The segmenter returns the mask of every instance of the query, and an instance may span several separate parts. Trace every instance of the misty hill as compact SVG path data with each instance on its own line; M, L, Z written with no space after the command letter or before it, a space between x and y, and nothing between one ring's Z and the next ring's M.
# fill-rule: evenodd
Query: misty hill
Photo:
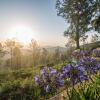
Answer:
M67 49L66 47L56 46L45 46L41 47L40 46L40 51L42 51L44 47L45 48L48 52L53 53L55 52L55 50L59 49L60 52L64 52L68 50ZM27 54L30 53L30 48L22 48L23 54Z
M60 52L64 52L68 49L66 47L56 46L45 46L42 48L44 48L49 52L55 52L56 49L59 49Z

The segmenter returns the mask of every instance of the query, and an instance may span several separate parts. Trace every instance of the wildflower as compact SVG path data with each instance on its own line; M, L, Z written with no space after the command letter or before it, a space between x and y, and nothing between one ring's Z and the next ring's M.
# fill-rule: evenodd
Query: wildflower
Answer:
M50 90L49 85L47 85L45 89L46 92L48 93Z
M64 86L64 80L61 80L63 79L59 76L55 78L56 86L56 87L60 87Z
M83 50L80 51L80 55L81 57L85 56L89 56L90 55L89 51Z
M46 72L46 68L44 67L41 71L41 75L44 75Z
M88 78L86 74L86 72L84 68L78 65L74 66L70 64L68 65L67 66L63 68L62 75L63 73L63 78L68 79L70 83L71 84L75 84L79 82L82 82L83 80L87 80Z
M53 74L57 74L57 73L56 69L51 69L50 74L55 75Z
M86 73L92 74L97 73L97 72L99 68L99 67L98 63L96 59L92 57L93 58L87 57L85 57L81 59L79 65L80 66L84 68L86 68L84 69L88 72Z
M40 83L40 79L39 76L35 76L35 82L39 84Z
M54 87L58 87L58 88L64 85L64 82L60 76L60 73L57 72L57 70L51 67L43 67L45 68L41 69L41 76L40 77L38 76L35 77L35 82L38 83L39 86L46 92L50 92ZM40 82L40 80L41 80L41 81Z
M85 50L78 50L80 49L76 50L72 53L72 57L77 59L85 57L90 56L90 52Z

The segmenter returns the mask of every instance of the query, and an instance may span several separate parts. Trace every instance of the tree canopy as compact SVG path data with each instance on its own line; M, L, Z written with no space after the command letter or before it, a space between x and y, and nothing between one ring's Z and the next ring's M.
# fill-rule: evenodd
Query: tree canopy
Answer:
M58 16L62 16L69 24L70 22L70 25L68 29L66 29L68 30L64 32L65 36L70 36L70 38L73 38L76 42L77 49L78 48L80 48L79 39L87 32L92 28L91 25L92 18L95 17L96 13L97 15L98 9L98 2L100 5L99 0L57 0L56 3L56 7Z

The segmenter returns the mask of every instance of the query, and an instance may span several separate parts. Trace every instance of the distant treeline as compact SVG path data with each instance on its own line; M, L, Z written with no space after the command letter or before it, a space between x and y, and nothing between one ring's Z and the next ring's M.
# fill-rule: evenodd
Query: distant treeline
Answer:
M41 48L37 42L36 40L32 39L28 46L26 47L19 42L15 40L11 39L6 40L5 42L1 42L0 45L0 68L5 70L10 69L18 69L24 67L24 68L27 67L35 67L48 65L51 66L49 65L54 65L60 63L61 63L67 60L70 60L70 56L71 54L75 49L75 47L71 46L66 47L66 49L63 48L58 46L58 47L51 48L55 50L54 51L53 53L51 49L49 50L48 48ZM82 49L86 49L90 50L94 49L98 47L100 47L100 41L96 42L87 44L81 46ZM50 51L51 50L51 53Z
M2 43L1 41L0 46L0 68L3 69L18 69L24 67L35 67L45 65L52 64L56 64L62 62L66 60L68 56L67 55L67 49L65 50L61 50L61 48L60 47L56 47L54 50L54 52L49 52L51 51L45 48L42 48L38 45L37 40L36 42L33 38L31 41L31 43L28 43L30 44L26 47L19 42L15 40L9 39L7 40L6 41Z

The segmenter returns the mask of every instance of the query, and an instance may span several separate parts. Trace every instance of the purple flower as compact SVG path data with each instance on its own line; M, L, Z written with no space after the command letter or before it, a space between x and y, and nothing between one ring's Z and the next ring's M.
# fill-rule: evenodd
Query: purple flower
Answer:
M41 71L41 75L44 75L46 72L45 66Z
M61 80L63 79L59 76L55 78L56 86L59 87L65 86L64 85L64 80Z
M98 65L98 70L100 70L100 62Z
M72 56L75 58L80 58L88 56L90 56L90 52L85 50L78 50L80 49L76 50L72 53Z
M48 93L50 90L49 85L47 85L45 89L46 92Z
M60 74L61 73L57 72L57 70L51 67L46 67L42 69L41 70L41 76L40 77L38 76L35 77L35 82L39 84L38 85L46 92L49 92L53 90L53 88L58 87L58 88L64 85L64 81L63 81L61 76L60 78ZM40 80L41 80L41 81L40 82Z
M40 83L40 79L39 76L35 76L35 82L39 84Z
M85 80L89 80L88 79L87 75L80 75L79 77L81 82Z
M97 73L98 69L99 71L98 63L96 59L92 57L93 58L87 57L85 57L81 59L79 63L79 66L83 67L85 69L88 74L92 74Z
M89 56L90 55L89 51L81 50L80 52L80 56L83 56L81 57L85 56Z
M50 73L52 74L56 74L57 73L56 69L52 69Z
M74 66L70 64L65 67L61 69L63 69L62 72L63 76L62 74L63 78L68 79L71 85L74 84L79 83L77 82L82 82L83 80L87 80L87 77L86 72L84 67L83 69L83 67L78 65Z
M77 66L78 70L81 72L85 73L85 68L81 66Z
M70 72L72 68L72 65L70 64L62 68L62 74L63 78L69 78L70 76Z

